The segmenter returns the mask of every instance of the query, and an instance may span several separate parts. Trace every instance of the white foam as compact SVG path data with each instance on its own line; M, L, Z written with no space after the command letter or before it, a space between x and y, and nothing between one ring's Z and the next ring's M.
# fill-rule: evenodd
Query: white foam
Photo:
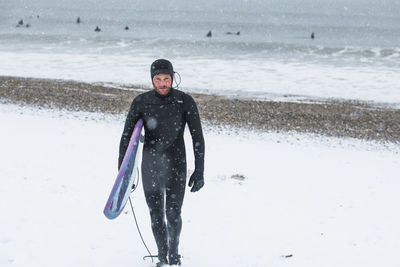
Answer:
M225 94L234 96L272 99L281 98L285 95L304 97L352 99L400 105L400 80L399 69L366 64L362 66L348 66L348 67L314 63L284 62L273 60L245 58L231 59L187 57L175 57L171 58L166 54L156 54L153 50L142 53L133 50L129 54L107 53L100 48L97 53L57 53L53 52L39 53L22 51L18 52L0 52L0 71L1 75L47 78L68 79L89 82L106 82L126 84L138 84L151 86L149 75L149 67L154 58L165 57L171 60L182 78L181 88L193 92L199 92L215 94Z

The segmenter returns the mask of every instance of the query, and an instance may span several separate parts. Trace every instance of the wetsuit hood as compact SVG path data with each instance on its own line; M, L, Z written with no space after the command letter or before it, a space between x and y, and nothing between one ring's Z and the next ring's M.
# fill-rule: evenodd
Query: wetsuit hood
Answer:
M158 59L152 63L150 68L151 80L153 80L154 76L158 74L168 74L171 76L172 82L174 77L174 72L173 67L171 62L165 59Z

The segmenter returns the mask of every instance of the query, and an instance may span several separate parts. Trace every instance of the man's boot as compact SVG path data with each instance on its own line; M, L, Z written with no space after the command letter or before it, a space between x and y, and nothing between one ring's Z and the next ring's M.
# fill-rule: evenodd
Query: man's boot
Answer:
M165 256L159 256L158 259L159 257L159 261L160 262L156 263L156 267L162 267L168 265L167 257Z
M169 257L169 265L181 265L181 259L180 261L181 256L178 254L170 254Z

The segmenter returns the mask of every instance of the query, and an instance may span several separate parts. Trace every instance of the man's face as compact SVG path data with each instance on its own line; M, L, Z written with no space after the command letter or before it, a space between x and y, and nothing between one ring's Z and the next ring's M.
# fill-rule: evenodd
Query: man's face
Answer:
M159 94L164 95L168 94L169 90L170 91L172 84L172 80L170 75L168 74L158 74L153 77L153 85L155 89Z

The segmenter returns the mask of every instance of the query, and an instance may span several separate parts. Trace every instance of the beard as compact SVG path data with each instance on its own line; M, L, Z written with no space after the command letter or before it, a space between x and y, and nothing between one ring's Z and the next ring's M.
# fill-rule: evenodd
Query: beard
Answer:
M166 86L162 86L156 87L154 86L155 89L159 94L164 95L168 94L171 89L171 87Z

